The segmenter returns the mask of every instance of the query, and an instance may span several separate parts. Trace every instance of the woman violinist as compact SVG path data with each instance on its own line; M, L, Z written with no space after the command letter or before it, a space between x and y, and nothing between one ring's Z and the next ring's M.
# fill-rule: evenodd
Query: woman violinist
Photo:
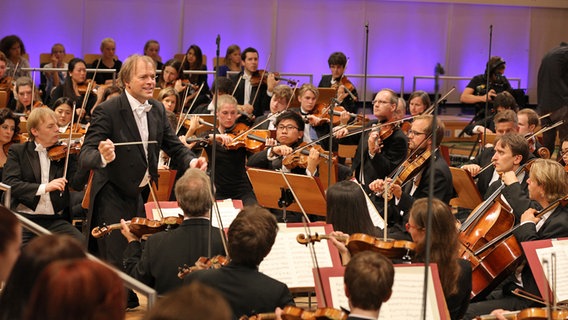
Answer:
M15 86L16 100L14 105L8 107L17 113L24 114L26 115L22 117L21 116L21 120L25 119L33 109L44 106L39 97L38 90L35 86L32 79L28 77L20 77L16 82Z
M94 91L91 85L91 92L88 92L90 80L87 80L86 63L81 59L75 58L69 61L67 78L65 82L54 89L51 96L51 101L55 102L59 98L64 97L71 98L76 104L76 112L78 116L81 115L82 123L87 123L90 118L91 112L97 101L97 95ZM85 106L85 110L81 110L83 105Z
M59 126L59 132L62 133L66 132L72 119L73 105L73 99L66 97L61 97L55 101L52 108L55 112L57 121L57 125Z
M4 109L0 109L0 146L1 144L0 153L0 180L2 175L2 170L6 162L9 148L14 142L18 143L17 139L19 131L19 125L20 121L19 118L14 115L11 110L7 108L2 108Z
M434 196L448 204L454 194L452 182L452 176L448 165L437 150L434 154L435 158L434 168L430 166L431 146L439 147L443 138L444 126L439 119L436 127L437 139L434 143L432 138L433 128L433 115L422 115L415 118L408 136L410 156L399 168L401 174L393 178L399 182L392 183L392 178L386 179L394 199L390 200L388 220L390 226L389 237L404 240L411 240L410 235L404 227L408 219L409 210L416 199L428 197L430 185L430 172L434 169ZM369 184L369 188L377 194L378 207L384 203L382 199L385 183L385 179L378 179Z
M549 206L556 201L566 197L568 188L568 176L563 168L559 163L549 159L537 159L532 164L527 182L529 194L527 199L525 194L519 191L516 195L519 205L513 207L515 216L520 216L520 225L514 229L513 234L519 243L529 241L568 237L568 208L561 204ZM511 291L518 288L537 296L541 296L529 265L525 264L522 268L517 268L514 274L504 281L500 287L488 295L487 300L470 304L465 319L470 319L478 315L489 314L493 309L504 308L515 310L520 310L541 305L535 302L513 295ZM535 201L537 204L529 204L529 199ZM530 209L529 205L536 207Z
M320 81L318 87L327 88L337 88L337 98L340 103L348 112L357 113L356 101L357 99L357 91L353 84L344 75L347 63L347 58L343 52L333 52L328 59L328 64L332 75L324 75Z
M256 199L246 172L245 166L247 154L246 147L232 148L233 138L238 135L242 124L236 125L236 121L239 116L237 109L237 103L235 99L229 95L223 95L218 97L218 109L217 113L218 123L216 130L216 149L215 168L211 168L215 171L215 184L216 190L215 195L216 199L239 199L243 201L244 205L251 205L256 203ZM212 142L205 147L209 159L212 159ZM204 134L211 139L213 131Z

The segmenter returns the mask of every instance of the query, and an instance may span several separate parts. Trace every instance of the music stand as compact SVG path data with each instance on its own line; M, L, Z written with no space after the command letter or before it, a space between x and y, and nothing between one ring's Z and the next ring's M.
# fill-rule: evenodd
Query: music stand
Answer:
M247 168L247 174L252 185L259 205L269 208L289 210L301 212L300 207L292 195L289 187L282 175L282 172L255 168ZM285 173L286 178L294 191L295 195L307 214L326 216L326 203L324 191L318 178L290 173Z
M450 205L469 209L473 209L483 201L482 197L473 180L470 174L463 169L462 168L450 167L451 175L452 173L453 186L459 196L450 200Z

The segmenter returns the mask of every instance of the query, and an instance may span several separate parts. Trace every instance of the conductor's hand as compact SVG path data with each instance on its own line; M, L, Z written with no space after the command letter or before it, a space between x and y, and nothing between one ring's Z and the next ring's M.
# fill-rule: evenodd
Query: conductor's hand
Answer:
M191 160L190 164L190 168L197 168L203 171L206 171L207 169L207 159L206 161L205 157L199 157L199 158Z
M46 192L59 191L64 191L67 180L64 178L58 178L49 182L46 186L45 190Z
M116 157L114 143L109 139L100 142L98 148L99 151L107 163L114 161Z

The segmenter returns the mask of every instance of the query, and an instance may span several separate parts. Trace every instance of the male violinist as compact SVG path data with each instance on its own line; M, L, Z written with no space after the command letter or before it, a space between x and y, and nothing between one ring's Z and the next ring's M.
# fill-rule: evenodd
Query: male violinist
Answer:
M237 87L234 96L237 100L239 105L244 105L247 113L252 113L256 116L261 116L268 108L269 102L274 88L278 82L275 78L274 74L265 74L266 83L264 83L259 75L258 68L258 63L259 55L257 50L251 47L247 47L241 54L242 63L244 68L233 81Z
M203 171L191 167L177 182L175 188L176 197L178 204L184 213L183 223L176 229L162 232L152 235L145 243L143 249L139 238L130 232L129 225L121 219L122 233L128 242L123 258L124 271L133 277L154 288L161 295L181 286L184 282L179 279L176 272L179 267L186 265L193 265L200 257L208 255L210 214L213 198L210 179ZM211 256L226 255L223 245L219 229L212 226L211 235Z
M276 130L275 121L278 113L286 109L291 98L293 94L292 90L289 86L285 85L278 85L274 88L272 96L270 100L270 113L256 118L255 125L262 123L256 128L259 129ZM269 118L269 120L265 119Z
M300 108L290 109L297 112L303 117L305 124L304 137L304 141L308 143L320 139L318 138L329 133L329 119L321 117L321 115L314 114L316 108L316 104L319 94L318 89L312 84L307 83L302 85L298 91L298 100L300 103ZM327 144L323 142L323 147L326 148Z
M75 184L76 160L75 155L70 155L67 164L65 159L51 160L48 156L48 149L56 144L59 138L59 129L57 125L55 113L50 108L38 108L33 110L28 118L27 125L30 141L20 144L11 145L3 172L3 182L12 187L12 198L11 209L20 213L27 218L47 229L55 233L69 234L80 241L84 240L83 236L71 223L69 186L76 190L83 189ZM23 244L35 236L31 231L23 230Z
M389 236L403 240L412 240L410 234L406 231L405 226L408 221L410 209L416 199L428 197L431 183L430 176L434 169L433 193L435 197L448 204L454 194L451 172L447 163L443 158L438 149L442 141L444 132L444 123L438 119L436 126L436 141L433 140L433 115L420 115L415 118L408 133L409 150L410 155L406 163L406 170L417 166L415 173L409 176L402 186L396 183L390 178L375 180L369 184L369 188L376 193L378 198L382 198L386 180L393 196L389 203L389 221L391 225ZM434 167L431 166L429 156L435 156ZM432 146L436 147L433 155L431 155ZM423 163L420 167L417 163Z
M540 125L540 120L538 114L532 109L528 108L524 108L517 112L518 123L519 133L520 134L526 137L529 144L529 151L536 157L542 157L539 152L543 146L536 138L537 137L527 138L534 134L536 130Z
M344 53L340 52L333 52L328 59L328 64L332 75L323 75L317 87L326 88L337 88L337 99L341 105L349 112L353 113L357 113L357 108L355 103L357 99L357 91L353 84L345 78L344 74L347 63L347 59ZM353 100L352 94L355 98Z
M364 135L360 135L354 138L360 141L353 161L352 168L355 172L355 177L365 188L368 184L377 179L383 179L402 163L407 155L408 146L407 137L396 125L393 125L392 132L388 137L381 138L378 130L367 131ZM398 98L395 92L390 89L383 89L377 93L373 103L373 113L380 124L387 123L393 121L398 102ZM345 127L333 133L338 138L342 138L349 132ZM368 125L376 125L377 121L370 121ZM353 140L353 138L349 137L340 141ZM363 148L363 158L361 158L361 148Z
M237 109L237 102L235 98L229 95L223 95L218 97L218 107L217 111L218 127L216 131L216 142L215 168L211 168L215 173L215 199L238 199L242 200L244 205L249 205L256 204L256 199L246 172L245 166L248 153L244 143L235 142L234 139L241 133L249 129L246 125L236 122L239 117ZM212 160L212 143L208 143L205 147L208 158ZM214 132L210 131L202 135L210 140ZM238 139L242 141L245 139Z
M232 309L234 319L239 319L242 315L249 316L260 313L273 312L277 306L281 308L287 305L294 305L294 301L287 285L258 271L258 266L269 253L275 241L278 230L277 220L266 209L255 206L243 208L228 228L228 250L231 256L230 264L218 269L202 270L190 273L184 280L184 285L197 281L219 290L229 303Z

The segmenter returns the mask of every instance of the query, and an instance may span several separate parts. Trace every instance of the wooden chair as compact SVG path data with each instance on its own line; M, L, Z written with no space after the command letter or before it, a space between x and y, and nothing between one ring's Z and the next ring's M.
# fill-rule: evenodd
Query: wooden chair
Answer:
M100 58L101 58L101 54L92 54L86 53L88 54L84 54L83 59L87 64L88 65L90 65L95 61Z
M338 146L338 150L337 152L338 156L346 159L346 164L351 164L352 160L355 156L357 148L358 145L351 145L339 144Z
M225 65L225 57L219 57L219 66L221 66ZM212 69L214 69L217 65L217 57L213 57L212 62Z
M450 200L450 205L469 209L473 209L483 201L483 199L476 186L471 176L468 172L463 169L454 167L450 167L452 175L453 185L456 191L458 196Z
M6 91L0 90L0 108L5 108L7 107L10 95L8 91Z

